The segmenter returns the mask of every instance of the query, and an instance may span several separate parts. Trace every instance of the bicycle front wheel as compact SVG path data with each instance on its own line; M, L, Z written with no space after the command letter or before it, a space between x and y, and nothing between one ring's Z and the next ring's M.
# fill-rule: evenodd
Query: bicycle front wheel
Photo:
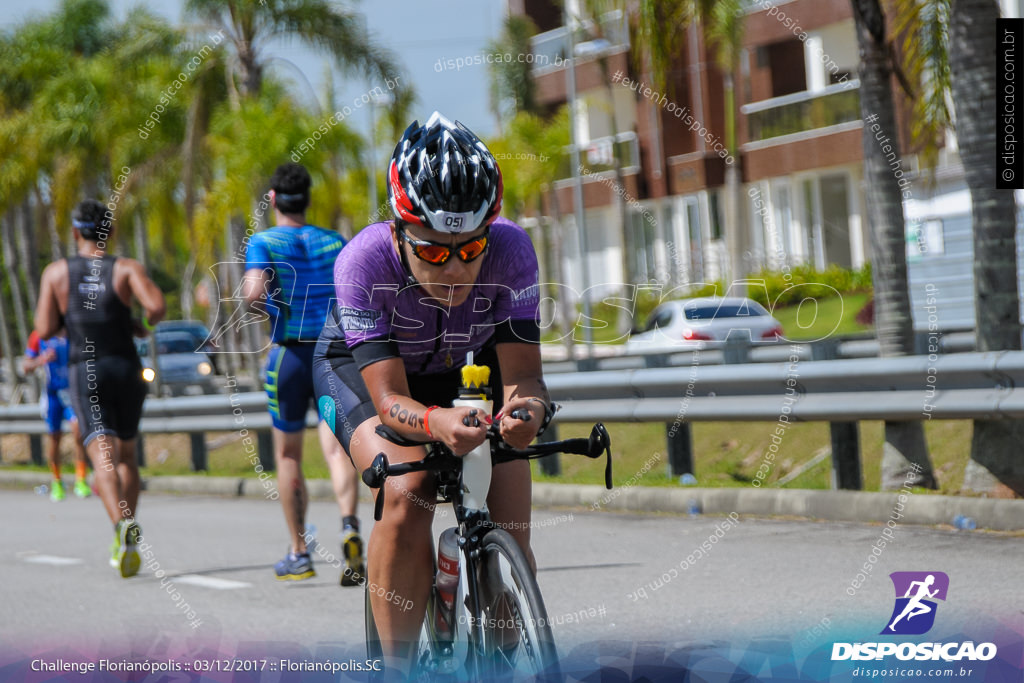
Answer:
M561 680L556 649L539 587L525 555L512 536L502 529L493 529L484 536L478 564L479 605L483 639L480 655L483 670L498 678L535 677L539 680Z

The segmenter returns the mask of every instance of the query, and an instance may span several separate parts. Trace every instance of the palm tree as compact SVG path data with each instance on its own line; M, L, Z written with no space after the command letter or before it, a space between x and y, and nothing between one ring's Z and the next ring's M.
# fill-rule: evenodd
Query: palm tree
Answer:
M0 174L0 214L6 217L0 229L0 244L11 295L12 308L0 307L0 323L3 327L3 347L9 361L26 342L29 328L28 309L34 305L35 293L36 254L32 248L34 225L30 200L38 195L40 175L49 171L50 194L57 196L67 188L62 182L72 178L81 183L83 164L68 161L75 153L70 151L56 152L70 141L61 135L71 131L74 142L83 141L88 152L96 152L89 135L75 119L80 116L88 128L91 110L86 102L75 111L58 105L52 98L54 80L76 71L99 51L110 37L107 6L102 0L65 0L53 17L27 22L0 37L0 133L8 141ZM62 161L60 174L53 171L54 161L59 156ZM9 363L8 374L17 382L13 364ZM56 77L53 64L63 64ZM16 339L11 339L11 326L17 331Z
M628 207L624 197L628 196L625 187L625 179L618 141L619 130L615 109L614 87L610 70L608 50L598 46L596 58L606 90L607 112L612 136L611 155L614 175L613 200L617 210L619 223L619 233L622 237L621 262L621 269L623 280L629 278L630 256L627 250L628 243L627 232L630 228ZM584 16L575 19L576 28L583 31L587 39L597 46L612 45L614 36L606 35L605 19L612 12L619 9L617 0L582 0L580 8ZM615 308L616 312L622 309L625 314L616 316L617 336L624 337L632 327L632 319L624 309ZM576 68L576 63L574 58L567 68ZM624 287L629 288L628 283L623 282Z
M539 234L533 235L537 239L541 284L547 287L543 296L549 298L560 306L553 317L559 336L568 344L572 343L571 329L575 318L572 299L555 290L555 283L564 282L561 267L562 242L560 230L552 230L550 216L553 212L557 221L557 194L554 189L553 179L558 177L563 158L563 151L569 143L569 119L567 107L562 107L547 120L523 110L505 122L503 135L489 143L489 147L499 160L504 188L503 213L516 218L531 215L538 219ZM549 209L545 212L545 198Z
M742 48L745 8L749 3L744 0L640 0L635 4L619 0L625 8L633 7L632 26L635 34L634 55L637 62L649 65L651 81L657 89L673 97L674 81L670 78L674 62L682 53L686 43L688 28L695 27L713 52L715 63L723 77L723 110L725 114L724 142L733 163L725 165L725 235L730 257L730 278L735 284L732 291L741 296L741 282L751 267L745 257L749 241L748 231L743 220L741 188L740 157L736 133L735 74L738 70Z
M990 112L995 111L996 70L992 60L999 9L995 0L898 0L893 8L897 33L903 35L901 62L914 98L913 135L929 170L934 170L941 136L954 122L947 103L954 103L959 153L971 194L974 249L974 275L977 346L979 351L1021 350L1016 243L1016 205L1012 191L995 189L996 121ZM1024 434L1024 420L975 420L970 460L965 471L964 489L987 493L1024 495L1024 467L1015 456Z
M187 0L186 10L217 30L222 30L234 50L233 69L238 80L231 83L239 88L243 97L257 96L261 90L268 59L261 53L266 43L282 36L297 38L309 46L332 56L344 71L357 71L368 77L383 80L399 73L392 54L371 42L360 15L327 0L263 0L259 2L244 0Z
M886 29L886 21L878 0L851 0L860 55L860 105L865 125L862 138L867 211L871 234L876 329L882 357L913 354L913 332L908 288L905 249L905 228L901 190L877 139L888 137L898 151L898 138L892 93L892 65ZM918 486L936 488L921 422L898 422L886 421L882 468L882 489L899 489L907 480Z
M536 100L536 83L532 75L532 65L524 62L500 61L489 63L491 109L495 116L500 136L506 121L521 112L540 115L540 111ZM488 51L492 53L507 51L513 54L531 54L531 39L537 32L537 27L529 16L511 14L506 17L499 37L488 44Z
M568 108L564 107L548 116L536 99L536 84L532 75L532 64L498 61L490 65L491 105L498 122L499 136L488 145L500 161L504 186L503 212L514 217L532 215L538 218L539 228L540 278L548 288L547 296L558 305L553 316L553 326L565 343L572 358L573 335L564 333L571 330L576 316L572 299L555 290L555 283L564 282L562 271L562 230L551 228L562 224L553 180L560 174L564 149L570 144ZM506 19L500 36L488 46L491 52L507 51L514 54L528 54L532 51L531 38L536 32L536 25L526 15L510 15Z
M185 9L215 31L222 32L233 52L228 83L234 110L242 113L247 102L258 101L264 89L266 68L270 57L262 53L270 40L286 36L296 38L332 58L344 72L358 72L381 83L398 75L399 71L390 52L378 46L370 40L360 15L327 0L262 0L258 3L247 0L188 0ZM256 189L269 173L258 178L253 171L261 165L244 170L249 192L247 199L234 205L232 215L224 221L225 231L224 254L230 261L224 270L227 281L220 284L232 291L241 274L237 259L238 233L245 222L239 217L249 212L257 213ZM393 94L396 100L408 102L410 95L406 86L400 85ZM258 373L251 353L245 357L254 376ZM254 149L266 153L262 136ZM283 155L269 158L275 162L284 159L289 149ZM317 129L318 121L308 129Z
M992 114L996 109L996 71L993 58L1000 9L994 0L953 0L949 36L949 46L952 94L956 112L956 130L967 184L971 191L974 244L975 313L979 351L1021 350L1020 304L1018 294L1018 264L1016 238L1016 207L1013 191L996 189L996 120ZM1024 496L1024 465L1018 456L1024 430L1024 420L975 420L970 461L965 472L964 488L993 494Z

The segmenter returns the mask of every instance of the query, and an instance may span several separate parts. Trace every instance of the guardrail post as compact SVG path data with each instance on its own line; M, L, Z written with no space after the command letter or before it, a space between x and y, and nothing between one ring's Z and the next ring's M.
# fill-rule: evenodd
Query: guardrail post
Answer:
M929 349L930 343L929 343L932 338L936 340L934 345L936 349L934 353L942 353L942 341L943 331L915 331L914 340L914 355L927 355L934 352Z
M257 443L260 463L265 471L275 471L275 465L272 436L270 431L266 430L257 431Z
M41 435L37 434L29 434L29 447L31 460L34 465L44 465L42 441Z
M553 453L538 459L538 464L542 473L549 476L558 476L561 474L560 457L560 453ZM556 424L550 424L540 437L536 440L540 443L548 443L558 440L558 429Z
M833 470L832 483L834 489L860 490L862 486L859 450L859 431L857 422L831 422L830 426L832 455L832 466Z
M193 432L189 434L191 447L192 471L207 471L208 469L205 434L200 432Z
M832 488L837 489L861 490L862 486L858 422L830 422L830 436L832 456ZM838 357L838 339L828 339L811 345L812 360L832 360Z
M723 351L723 359L725 364L741 364L749 362L750 343L748 338L732 335L726 339Z
M828 338L810 344L811 356L811 360L833 360L838 358L839 340L836 338Z
M666 425L666 439L670 472L674 478L685 474L695 474L694 470L692 436L690 423L678 420Z

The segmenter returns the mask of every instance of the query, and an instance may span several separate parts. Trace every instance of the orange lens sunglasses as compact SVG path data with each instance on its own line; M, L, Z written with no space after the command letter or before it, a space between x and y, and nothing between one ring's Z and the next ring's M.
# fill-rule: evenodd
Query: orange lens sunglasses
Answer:
M465 263L469 263L477 259L486 251L489 241L489 226L482 235L452 246L431 241L413 239L406 233L404 228L399 228L398 233L405 241L409 243L415 256L431 265L442 266L448 261L453 252L457 254L459 259Z

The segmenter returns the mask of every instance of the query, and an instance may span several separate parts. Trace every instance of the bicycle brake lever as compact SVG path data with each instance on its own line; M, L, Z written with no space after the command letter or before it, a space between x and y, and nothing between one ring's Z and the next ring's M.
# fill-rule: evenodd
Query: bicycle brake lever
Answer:
M388 476L389 463L387 457L384 453L378 453L370 467L363 471L362 476L362 480L367 486L378 490L374 508L374 517L375 521L380 521L382 517L385 494L384 483Z
M374 507L374 519L378 522L382 520L383 509L385 498L385 488L381 487L378 491Z
M595 424L590 435L588 448L589 452L589 457L595 458L600 457L602 450L606 456L605 483L608 490L612 489L612 470L610 444L610 436L607 430L601 422Z
M370 467L363 471L361 477L363 482L370 488L378 488L382 487L388 475L389 463L387 456L383 453L379 453L372 462Z

